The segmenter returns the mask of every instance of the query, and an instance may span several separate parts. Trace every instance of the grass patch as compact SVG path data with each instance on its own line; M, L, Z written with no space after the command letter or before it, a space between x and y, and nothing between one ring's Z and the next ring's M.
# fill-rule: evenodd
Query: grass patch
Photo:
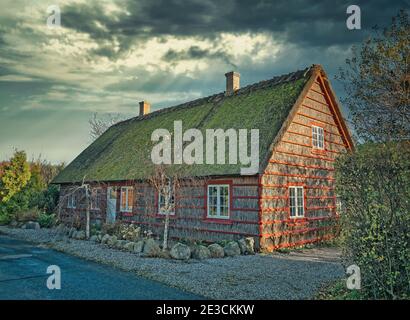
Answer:
M339 280L329 283L321 288L317 295L316 294L315 300L367 300L367 299L363 291L359 290L351 290L347 288L346 283L346 279L339 279Z

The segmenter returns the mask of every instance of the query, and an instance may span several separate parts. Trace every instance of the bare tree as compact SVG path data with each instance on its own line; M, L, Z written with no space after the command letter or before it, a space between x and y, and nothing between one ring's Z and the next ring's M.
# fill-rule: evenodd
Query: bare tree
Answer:
M158 211L165 216L164 226L163 243L163 252L168 248L168 235L170 215L175 212L175 192L180 185L180 177L176 174L167 174L165 166L160 165L155 167L154 174L148 178L148 182L154 189L157 193L161 201L158 201Z
M93 196L97 196L92 193L93 188L97 188L98 184L97 182L92 184L85 182L85 176L82 182L78 185L73 186L68 188L67 192L65 192L63 196L60 197L58 205L58 216L61 221L61 212L67 203L69 197L78 195L78 192L83 192L85 196L78 199L78 203L80 206L84 198L85 214L85 218L86 222L85 227L86 239L90 238L91 212L90 214L91 208L91 202L97 199L92 199ZM71 226L75 225L74 224L74 220L71 220ZM77 208L80 209L82 208Z
M151 190L147 189L143 191L146 202L145 204L149 211L153 203L147 195L151 193L153 188L158 197L160 198L153 202L157 204L158 213L164 215L163 249L163 251L166 251L168 247L169 232L170 216L174 214L176 209L181 209L187 206L195 206L198 204L192 201L200 197L195 195L195 189L203 190L204 185L209 177L186 177L181 170L178 170L174 167L171 168L163 165L156 165L154 171L154 172L147 180L148 186L150 186ZM184 204L181 205L182 198Z
M92 141L94 141L105 132L108 128L117 123L126 119L123 115L116 113L109 113L102 116L100 116L96 113L94 113L92 117L89 119L90 131L90 137Z

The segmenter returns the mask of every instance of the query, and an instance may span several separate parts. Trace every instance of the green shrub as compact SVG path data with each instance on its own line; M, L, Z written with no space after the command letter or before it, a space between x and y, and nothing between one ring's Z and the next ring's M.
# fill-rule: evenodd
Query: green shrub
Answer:
M38 218L38 222L42 228L49 228L55 225L56 221L56 217L55 214L51 214L41 213Z
M359 147L356 152L339 158L336 164L336 172L337 190L342 202L341 214L342 236L345 264L357 264L361 270L363 292L370 298L383 299L404 299L410 297L410 142L389 144L367 144Z
M11 221L12 220L10 216L7 212L0 212L0 225L8 225Z
M37 221L42 213L39 209L35 207L36 208L32 208L25 210L16 212L13 216L14 219L20 222L35 221Z
M332 282L321 289L315 298L318 300L366 300L366 298L361 291L357 290L349 290L346 285L346 279L343 279Z
M115 235L119 235L120 230L122 225L121 221L117 221L114 223L105 223L103 224L101 229L103 234Z
M135 241L139 239L141 234L141 228L136 225L132 224L121 224L119 230L119 235L120 239L122 239L130 241Z
M55 212L56 207L57 207L59 196L59 190L57 186L55 185L49 185L48 188L40 192L34 197L33 202L35 202L32 204L40 208L47 213L51 214L51 213Z

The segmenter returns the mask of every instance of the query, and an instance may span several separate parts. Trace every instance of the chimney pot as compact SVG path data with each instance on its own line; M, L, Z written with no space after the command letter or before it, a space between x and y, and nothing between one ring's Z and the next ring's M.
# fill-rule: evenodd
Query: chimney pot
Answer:
M230 96L231 95L236 91L240 89L240 74L237 72L232 71L225 74L226 80L226 96Z
M140 103L139 101L140 110L139 115L142 116L148 114L150 111L150 104L146 101L141 101Z

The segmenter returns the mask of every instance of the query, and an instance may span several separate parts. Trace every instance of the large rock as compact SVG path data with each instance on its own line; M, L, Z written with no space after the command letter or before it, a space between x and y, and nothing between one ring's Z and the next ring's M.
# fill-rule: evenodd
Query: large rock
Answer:
M170 254L173 259L182 260L186 260L190 258L191 254L191 249L186 245L181 243L177 243L171 248L170 253Z
M209 244L208 248L210 252L212 258L223 258L225 254L224 251L223 247L218 244L215 243L210 245Z
M18 222L15 220L13 220L12 222L11 220L10 227L15 228L19 227L18 226Z
M144 244L143 250L143 254L146 256L150 257L154 257L159 255L161 251L159 244L153 239L147 239Z
M75 237L75 239L79 240L83 240L86 239L86 235L85 231L81 231L83 230L76 232Z
M92 235L94 236L91 236L89 240L93 242L99 242L98 236L96 235Z
M102 237L101 242L103 244L107 244L110 239L110 235L106 234Z
M115 246L116 248L121 250L124 249L125 245L129 242L126 240L117 240L115 244Z
M211 253L209 249L206 247L202 245L198 245L200 246L196 246L193 252L193 258L198 259L207 259L211 257Z
M64 234L67 232L67 227L63 224L62 223L60 224L59 225L55 227L55 231L59 233Z
M40 226L38 222L28 221L28 222L24 224L24 229L40 230Z
M141 241L138 241L135 243L133 251L136 253L141 253L143 250L144 244L144 240L139 240Z
M107 245L115 247L113 246L116 246L117 241L118 241L116 236L114 235L110 237L107 242Z
M225 245L224 250L226 256L231 257L236 256L241 254L241 251L239 246L237 242L233 241L229 242Z
M242 254L253 254L255 253L254 248L254 238L250 237L246 237L248 238L245 238L238 240L238 244L240 248Z
M124 249L128 251L132 252L134 251L135 243L136 242L128 242L124 245Z
M71 238L73 238L73 234L77 231L76 228L72 227L71 227L68 232L68 236Z

